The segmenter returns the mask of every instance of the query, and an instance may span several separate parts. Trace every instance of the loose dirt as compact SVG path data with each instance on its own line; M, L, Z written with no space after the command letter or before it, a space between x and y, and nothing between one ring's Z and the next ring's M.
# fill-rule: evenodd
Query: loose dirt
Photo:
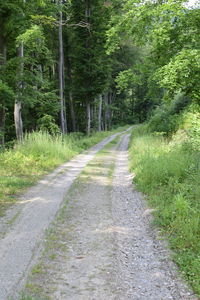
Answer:
M151 226L151 214L142 195L135 190L132 184L132 177L128 170L128 158L127 149L130 135L125 134L117 145L112 145L96 156L81 174L71 189L66 199L66 204L59 213L46 238L45 249L32 273L29 277L27 284L26 292L42 299L63 300L112 300L126 300L130 299L137 300L192 300L197 299L180 278L177 269L170 259L170 255L164 242L159 237L159 233Z

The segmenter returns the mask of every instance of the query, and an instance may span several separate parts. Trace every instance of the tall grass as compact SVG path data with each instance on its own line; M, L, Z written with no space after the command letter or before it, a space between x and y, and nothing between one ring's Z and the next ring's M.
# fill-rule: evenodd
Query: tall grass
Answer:
M182 139L182 133L178 132L172 140L167 140L162 137L155 134L151 134L141 128L137 128L133 133L130 148L130 152L131 170L136 174L135 181L138 188L148 196L149 204L155 208L155 223L162 228L165 233L169 238L169 242L174 254L174 259L179 266L184 275L189 281L196 293L200 296L200 184L200 154L199 150L192 148L189 139Z
M17 196L26 188L33 184L42 176L60 164L71 159L75 155L97 143L105 137L111 134L111 132L106 132L96 133L89 137L82 135L84 134L78 133L71 134L64 136L58 135L52 136L46 132L35 132L26 135L24 142L22 144L16 145L14 149L9 150L0 153L0 214L3 214L6 208L17 200Z

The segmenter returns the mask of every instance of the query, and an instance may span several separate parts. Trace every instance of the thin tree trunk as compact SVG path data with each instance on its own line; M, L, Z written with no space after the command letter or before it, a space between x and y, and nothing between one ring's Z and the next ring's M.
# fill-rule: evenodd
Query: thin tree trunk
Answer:
M97 110L98 106L97 108L98 104L98 100L95 100L94 103L94 129L97 130L98 130L98 112Z
M91 131L91 107L90 102L88 102L86 103L87 113L87 135L90 135Z
M0 147L4 147L5 139L5 118L6 116L5 111L6 113L5 106L5 99L1 99L0 104ZM4 39L0 35L0 65L2 65L2 66L6 63L7 55L7 50Z
M23 82L22 80L24 68L24 64L23 60L24 56L24 47L23 42L22 42L19 48L19 53L18 55L21 60L19 68L20 80L17 84L17 91L14 108L14 118L17 141L22 142L23 138L23 130L22 111L22 104L23 86Z
M55 69L55 64L53 64L52 67L52 75L54 79L55 77L56 72Z
M109 117L108 104L108 93L105 93L104 97L105 107L105 125L104 126L106 132L108 129L108 121Z
M16 135L18 142L22 142L23 138L23 130L22 111L22 105L23 87L23 82L24 64L24 45L22 41L21 44L19 48L18 57L20 58L20 62L19 71L20 79L17 84L17 90L14 107L14 119L15 125ZM24 5L25 7L26 1L26 0L23 0ZM24 13L22 16L24 17Z
M5 141L5 108L4 104L0 104L0 147L4 147Z
M69 57L68 54L66 58L67 66L67 71L69 83L70 88L69 93L69 97L70 111L71 115L72 125L73 132L77 131L76 130L76 117L74 107L74 103L73 94L71 89L72 85L72 77L71 66L71 62Z
M61 6L59 13L59 88L60 106L60 116L61 126L61 130L63 134L67 133L67 128L66 111L64 95L64 59L63 42L63 38L62 25L63 17L62 8ZM62 0L59 0L59 5L62 6Z
M94 105L91 104L90 110L91 122L91 126L93 126L94 120Z
M111 108L113 93L111 92L109 92L108 101L108 106L109 104L108 109L108 130L112 129L111 128Z
M71 114L72 124L73 132L77 131L76 130L76 120L74 108L73 96L71 90L69 93L70 107Z
M91 110L90 104L90 100L92 99L86 99L86 104L87 118L87 122L86 129L87 135L90 135L91 129L91 113L90 108ZM85 21L86 23L90 23L91 11L91 9L90 0L85 0ZM88 44L89 42L88 37L86 37L85 42L85 48L87 49L89 48L89 44ZM88 72L90 71L89 69ZM88 33L89 35L89 32Z
M102 95L100 95L99 99L99 103L98 118L98 131L101 132L102 128L102 124L101 126L102 120L102 104L103 100Z

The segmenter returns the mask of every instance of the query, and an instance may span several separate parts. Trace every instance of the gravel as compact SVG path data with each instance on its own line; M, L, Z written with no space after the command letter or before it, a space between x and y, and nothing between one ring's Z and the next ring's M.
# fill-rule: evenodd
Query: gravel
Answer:
M45 231L54 218L62 203L67 191L83 169L99 150L121 133L116 133L96 145L86 152L77 156L69 162L56 169L54 172L47 176L20 198L18 204L6 213L8 214L3 218L1 220L0 232L2 237L0 243L0 299L2 300L7 299L12 296L16 297L17 293L23 285L32 265L36 262L38 256L41 250L41 242L44 236Z
M161 238L158 231L151 227L152 221L151 211L148 207L143 195L133 188L132 177L128 170L128 154L126 150L128 146L129 138L127 134L121 143L116 161L116 165L113 182L112 201L114 228L116 228L115 237L116 248L118 249L115 254L115 267L117 280L117 284L120 295L115 299L154 300L192 300L197 299L192 292L188 288L179 275L176 267L171 260L169 251L165 242Z
M176 267L170 259L170 253L165 242L161 239L158 231L151 226L152 218L151 211L148 207L142 194L136 191L132 183L132 176L128 170L128 155L127 151L130 135L126 133L121 139L120 143L102 155L97 155L80 175L75 186L72 186L67 205L62 212L62 216L57 219L53 226L53 231L56 238L55 249L50 249L56 253L53 260L47 255L41 255L39 261L46 272L29 277L29 284L40 288L40 296L55 300L126 300L130 299L137 300L193 300L197 299L181 278ZM59 245L65 245L64 249L59 247ZM114 163L114 172L112 175Z

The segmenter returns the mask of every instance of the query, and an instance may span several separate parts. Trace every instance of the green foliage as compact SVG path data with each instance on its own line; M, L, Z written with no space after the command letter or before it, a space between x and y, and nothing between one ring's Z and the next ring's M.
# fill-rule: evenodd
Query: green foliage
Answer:
M46 131L53 135L61 133L60 132L60 130L58 126L55 122L55 120L52 116L45 114L42 118L38 119L38 126L41 131Z
M2 214L9 205L17 201L17 195L34 183L42 176L60 164L71 159L75 155L97 143L103 138L109 135L110 132L95 133L89 137L84 136L82 133L76 133L63 136L59 134L50 135L48 132L40 131L27 134L23 143L15 146L15 148L0 153L0 214ZM48 116L45 120L52 122L52 118Z
M140 76L135 73L133 72L135 71L128 69L130 70L121 71L118 75L116 79L117 87L120 91L127 90L130 86L131 85L139 85L141 84L141 80Z
M191 100L189 97L188 97L183 93L179 93L172 97L170 100L168 96L167 96L164 104L153 111L148 123L149 130L152 132L156 131L157 132L161 132L166 135L171 135L177 131L180 126L185 122L183 119L187 117L183 114L187 114L187 110L190 104Z
M164 108L161 107L154 111L154 113L150 120L148 124L150 131L155 131L163 133L167 135L174 133L178 128L179 124L179 117L177 114L173 114L173 116L170 111L164 107Z
M13 100L14 96L14 94L11 88L5 83L4 84L2 80L0 80L0 104L2 104L9 101Z
M200 113L196 112L194 113L189 113L185 115L185 119L187 119L187 121L185 121L187 124L187 128L186 128L189 139L188 146L192 147L193 150L198 151L200 150Z
M200 280L199 276L200 262L199 258L200 244L200 228L199 215L200 211L199 198L200 191L199 184L200 177L199 152L200 148L192 149L186 145L190 144L191 136L182 136L182 132L177 132L173 139L169 141L158 135L147 133L146 129L138 128L132 133L132 140L130 148L131 169L136 175L134 179L139 189L148 195L149 204L155 209L155 223L160 226L169 238L170 244L175 253L174 258L184 275L188 280L198 295L200 295ZM195 117L196 123L200 122Z
M193 99L200 100L199 87L200 61L200 50L183 49L183 50L176 55L176 56L171 59L169 63L157 71L155 77L159 82L162 87L166 88L170 91L174 92L179 91L183 92L187 95L191 96Z
M39 48L37 49L38 51L43 44L44 40L44 35L41 28L37 25L32 25L32 27L31 28L26 30L25 33L22 34L17 37L16 42L17 42L16 45L18 48L22 42L23 42L25 46L31 47L34 48L37 46Z

